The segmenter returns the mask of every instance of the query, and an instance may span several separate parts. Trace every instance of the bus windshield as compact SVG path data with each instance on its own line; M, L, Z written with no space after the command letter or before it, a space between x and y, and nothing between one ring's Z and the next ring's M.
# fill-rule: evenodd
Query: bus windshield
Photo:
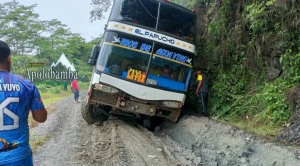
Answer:
M196 16L192 14L182 10L178 10L177 8L172 7L167 3L162 3L160 11L160 14L158 26L158 31L163 32L161 33L166 32L174 36L176 36L184 39L191 42L194 42L196 37L196 30L195 26L196 22Z
M156 1L146 0L118 0L118 2L115 2L112 10L110 21L119 21L137 24L155 29L157 20L156 22L158 11L158 4Z
M162 2L159 8L159 1L153 0L119 0L114 4L109 21L118 21L137 26L146 27L177 38L181 38L185 40L190 42L194 42L196 37L196 16L192 12L187 10L172 3L168 2Z
M104 41L98 59L96 69L97 72L103 72L116 77L137 83L164 89L178 91L186 91L192 67L191 66L194 54L173 47L162 44L153 44L153 42L145 39L131 36L127 34L114 32L107 32L104 37Z

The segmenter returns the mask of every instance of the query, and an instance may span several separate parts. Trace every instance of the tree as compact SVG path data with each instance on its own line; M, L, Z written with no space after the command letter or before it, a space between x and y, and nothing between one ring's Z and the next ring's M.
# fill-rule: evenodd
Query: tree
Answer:
M71 33L69 28L67 28L67 25L62 23L62 22L56 19L54 19L49 21L44 21L44 23L47 28L46 27L46 31L47 33L48 31L51 42L51 48L54 49L60 46L65 46L66 42L65 44L64 39L65 39L70 36Z
M37 40L36 47L37 47L39 51L41 56L45 56L45 55L49 56L53 60L57 58L56 56L61 54L61 53L66 51L66 47L68 46L68 40L74 35L67 26L60 21L56 19L52 19L54 20L46 21L41 21L41 24L45 27L46 27L43 34L44 36L40 36Z
M86 43L84 38L83 38L78 34L73 34L67 39L67 43L68 43L66 47L65 46L66 50L64 52L68 54L73 55L74 58L78 58L79 59L86 54L86 51L89 51L84 49L86 47ZM85 51L82 51L83 50Z
M11 46L13 50L13 55L24 55L24 53L29 52L34 48L34 44L35 40L43 30L43 26L40 25L38 19L39 15L33 12L33 10L36 6L36 4L28 6L19 5L19 4L16 0L12 0L14 1L3 3L5 4L0 4L0 31L1 37L5 39Z
M108 10L111 6L113 2L113 0L90 0L92 1L91 4L93 7L93 9L90 13L91 15L90 19L92 22L96 20L99 20L104 19L104 15L103 14L108 11Z

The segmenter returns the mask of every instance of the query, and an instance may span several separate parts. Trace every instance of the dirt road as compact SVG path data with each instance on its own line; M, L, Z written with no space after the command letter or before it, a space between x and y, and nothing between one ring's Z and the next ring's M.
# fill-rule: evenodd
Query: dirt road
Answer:
M40 146L34 154L34 162L36 166L72 166L76 165L95 166L141 166L145 165L150 166L198 165L209 166L230 166L234 165L257 166L300 166L300 149L281 147L258 139L239 130L229 126L211 121L206 118L187 116L183 117L178 124L174 124L166 122L153 134L132 120L128 119L124 120L112 116L108 121L102 124L87 125L81 116L80 109L81 104L76 104L70 96L56 103L56 111L50 115L46 122L32 129L32 137L38 139L49 138L44 145ZM86 94L81 94L82 99Z

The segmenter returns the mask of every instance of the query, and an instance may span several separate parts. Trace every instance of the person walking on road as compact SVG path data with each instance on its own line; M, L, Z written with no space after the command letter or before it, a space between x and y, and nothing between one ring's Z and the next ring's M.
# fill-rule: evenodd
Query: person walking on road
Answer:
M11 64L11 56L10 58L11 51L8 45L4 42L0 40L0 165L9 166L33 166L32 152L29 143L29 137L28 114L31 109L33 119L38 122L42 123L46 121L47 117L47 112L42 101L38 90L34 83L20 76L14 74L10 72Z
M196 95L198 96L200 104L201 104L201 114L206 117L210 116L207 110L208 92L208 80L206 75L204 74L203 73L203 69L199 68L196 69L197 80Z
M80 103L78 100L79 98L79 89L78 82L75 78L71 83L71 87L73 91L74 95L75 102Z

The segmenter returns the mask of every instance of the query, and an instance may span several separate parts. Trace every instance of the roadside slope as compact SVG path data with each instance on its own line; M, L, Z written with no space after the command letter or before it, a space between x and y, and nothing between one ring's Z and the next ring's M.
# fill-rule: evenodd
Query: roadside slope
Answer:
M185 116L177 123L179 124L164 123L161 130L158 135L164 144L169 147L169 150L175 153L181 149L189 149L196 156L201 158L203 166L212 166L243 165L255 166L259 165L266 166L300 166L300 148L294 148L282 147L262 140L244 132L234 127L224 124L215 122L203 117Z

